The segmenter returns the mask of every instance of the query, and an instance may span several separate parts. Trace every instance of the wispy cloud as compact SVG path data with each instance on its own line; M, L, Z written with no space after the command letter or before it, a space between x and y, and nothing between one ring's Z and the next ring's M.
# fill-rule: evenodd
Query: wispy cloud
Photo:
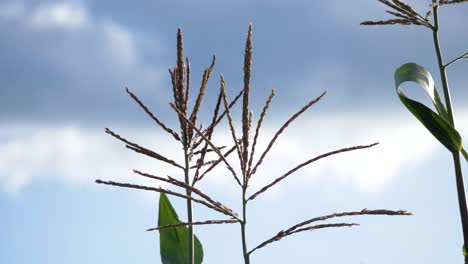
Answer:
M33 27L44 28L57 27L62 28L73 29L77 29L81 28L85 26L89 23L89 16L88 12L86 8L82 6L68 2L59 2L57 3L51 3L40 6L32 12L30 22Z
M370 149L343 154L319 161L301 170L290 178L309 184L321 177L326 177L362 192L375 193L387 188L406 166L419 166L437 151L445 151L420 124L409 115L395 116L390 113L380 115L367 113L360 115L340 114L309 118L288 129L272 150L265 163L253 179L252 190L259 188L301 162L322 153L348 146L380 142L380 145ZM0 184L3 190L10 192L19 192L26 185L45 178L50 178L71 184L93 184L94 178L141 181L131 174L131 169L135 168L164 176L168 174L179 175L179 170L125 149L120 143L107 136L100 130L70 126L56 127L25 124L21 125L1 124L0 129ZM158 134L146 129L126 129L123 133L141 144L150 146L158 152L180 161L180 147L164 134ZM216 177L207 177L207 184L215 186L226 185L224 190L233 186L230 178L221 170L216 170ZM264 148L277 128L266 126L259 143L258 154ZM271 189L283 193L289 191L280 185ZM229 142L229 136L217 137L217 142Z

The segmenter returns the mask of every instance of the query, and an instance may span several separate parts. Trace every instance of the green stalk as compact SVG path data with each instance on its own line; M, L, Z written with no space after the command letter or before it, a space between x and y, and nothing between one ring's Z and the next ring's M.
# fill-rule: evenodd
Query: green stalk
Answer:
M241 222L240 223L241 227L242 245L244 259L244 263L246 264L250 264L250 253L249 253L247 248L246 233L246 222L247 224L246 217L246 209L247 205L246 194L246 188L243 188L242 202L243 208L243 217Z
M188 225L189 237L189 262L190 264L194 264L194 236L193 227L191 224L189 227ZM184 170L185 178L185 183L190 186L189 172L190 168L189 159L188 147L187 144L184 144L184 150L185 166ZM186 200L187 204L187 214L188 222L193 222L192 205L192 200L188 199ZM186 195L190 197L192 192L188 189L186 189Z
M434 17L433 35L434 43L438 61L444 93L444 96L446 103L447 110L449 118L449 122L455 127L452 108L450 92L447 77L446 69L443 62L442 52L441 51L438 33L439 27L438 10L438 6L434 5L433 9Z
M444 65L441 49L440 48L438 32L439 28L438 9L438 5L434 3L433 7L434 21L434 25L432 28L433 32L433 36L438 62L444 94L449 120L449 121L455 129L455 127L450 94L446 69L446 65ZM457 152L453 152L453 158L455 171L457 191L458 195L459 207L461 218L464 242L464 245L468 245L468 212L463 178L460 159L460 154L457 150ZM465 261L468 260L465 256Z
M184 151L184 162L185 160L184 169L184 180L187 185L191 185L190 180L190 159L188 133L187 134L188 128L187 124L185 124L182 130L182 140ZM194 246L194 235L193 226L189 224L188 228L189 254L189 264L195 264L194 251L195 253ZM187 222L193 222L192 203L192 199L186 199L187 207ZM192 190L186 189L186 196L191 197Z

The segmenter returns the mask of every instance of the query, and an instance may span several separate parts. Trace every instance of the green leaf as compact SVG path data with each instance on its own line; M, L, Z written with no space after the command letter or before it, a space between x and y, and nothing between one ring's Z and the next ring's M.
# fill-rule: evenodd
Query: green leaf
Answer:
M407 63L400 66L395 72L394 76L397 93L400 99L405 106L432 134L442 144L449 150L452 152L456 152L462 150L461 138L459 133L455 129L449 122L447 111L440 99L440 97L434 85L433 79L430 73L423 67L415 63ZM401 88L401 84L408 81L415 82L421 85L430 97L438 113L435 112L423 104L409 98L404 94ZM464 157L468 160L467 156Z
M160 251L161 259L163 264L189 264L189 232L187 227L181 226L182 227L167 228L159 231L160 237ZM171 204L166 194L161 193L159 203L159 213L158 226L162 226L179 223L181 222L175 210ZM195 264L201 264L203 260L203 248L198 238L195 235L195 240L194 244L195 250Z
M464 244L462 248L463 256L466 257L467 257L467 252Z
M467 162L468 162L468 154L464 148L462 148L461 151L463 155Z

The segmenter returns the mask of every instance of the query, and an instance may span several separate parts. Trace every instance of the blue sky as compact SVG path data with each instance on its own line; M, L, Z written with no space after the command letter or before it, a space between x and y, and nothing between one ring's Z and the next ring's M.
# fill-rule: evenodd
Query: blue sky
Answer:
M258 189L297 164L320 153L348 146L380 142L375 148L332 157L305 168L253 202L250 208L248 243L252 247L291 225L316 216L341 211L384 208L409 210L415 214L410 217L360 217L346 220L361 223L359 227L303 233L285 239L255 252L251 259L256 263L402 263L461 263L461 229L450 156L400 104L393 87L393 70L401 64L414 60L432 71L438 84L438 77L430 31L414 27L360 27L360 21L386 18L384 6L373 0L343 1L246 1L104 1L29 1L9 0L0 2L0 69L2 84L0 92L0 208L2 215L0 234L0 263L160 263L157 233L144 232L157 224L157 194L94 185L95 178L153 184L130 174L133 168L163 175L176 173L173 169L127 150L102 131L107 127L180 161L180 147L158 128L124 93L125 85L137 93L154 112L171 126L176 127L174 115L167 104L171 99L170 81L167 69L175 63L175 40L177 27L183 28L186 54L191 58L193 88L199 84L202 71L210 63L212 54L216 53L217 61L202 114L206 121L218 88L219 74L223 72L231 97L242 86L243 51L248 24L253 23L254 55L252 86L252 106L256 117L272 87L277 93L262 132L261 149L286 119L309 100L328 90L327 96L300 118L284 133L252 183L252 190ZM238 225L200 226L196 231L205 248L205 263L242 263ZM468 21L466 4L441 9L442 44L447 61L468 50L468 36L461 33ZM468 132L468 115L466 81L467 63L461 62L450 69L449 75L454 99L455 114L462 137ZM239 212L239 190L224 170L218 169L202 183L199 187ZM201 220L221 217L196 206L195 218ZM430 1L408 1L424 13ZM230 140L224 123L216 142ZM171 199L183 219L184 201ZM409 94L428 102L418 90L410 89Z

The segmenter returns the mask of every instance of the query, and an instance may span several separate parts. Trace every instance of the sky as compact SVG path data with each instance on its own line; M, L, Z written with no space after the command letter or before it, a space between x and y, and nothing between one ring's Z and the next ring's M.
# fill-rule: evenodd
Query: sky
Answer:
M313 217L335 212L382 208L412 211L412 216L361 216L343 220L359 223L358 227L320 230L294 235L256 251L252 256L253 263L402 263L461 263L462 236L451 156L406 110L395 93L393 71L405 62L417 62L431 71L438 86L439 79L431 32L419 26L362 27L359 22L389 18L382 4L374 0L341 1L215 0L137 1L42 1L0 0L0 205L0 263L30 264L89 263L160 263L158 233L144 231L157 225L158 194L94 184L95 179L129 182L156 186L160 184L136 177L130 172L135 169L161 175L183 176L171 167L130 151L103 131L105 127L181 162L181 146L163 131L129 98L124 89L127 85L170 127L177 128L177 118L169 106L172 89L167 69L175 64L176 31L179 27L183 29L185 54L191 58L192 88L200 85L202 70L210 64L212 55L216 53L217 61L200 114L207 123L219 88L219 74L225 75L228 95L232 98L241 88L244 45L249 22L253 25L252 107L255 121L271 89L275 88L276 94L264 124L258 149L263 150L278 128L293 114L310 100L327 90L327 95L292 124L279 139L250 185L252 193L303 161L322 153L345 147L380 142L376 147L333 156L307 166L252 202L249 207L248 246L252 248L281 230ZM205 263L242 263L239 225L197 226L196 233L204 246ZM468 22L468 3L441 8L441 45L447 61L468 51L468 35L462 33ZM466 81L467 63L462 61L449 68L455 117L462 138L468 133L468 114ZM240 211L240 190L225 170L220 167L202 181L199 188L235 210ZM221 219L220 215L195 205L195 220ZM416 85L407 84L406 93L428 103L428 99ZM215 137L216 143L231 142L225 121ZM170 198L181 218L185 219L183 199ZM430 1L407 1L424 14ZM235 124L240 128L240 115L236 111Z

